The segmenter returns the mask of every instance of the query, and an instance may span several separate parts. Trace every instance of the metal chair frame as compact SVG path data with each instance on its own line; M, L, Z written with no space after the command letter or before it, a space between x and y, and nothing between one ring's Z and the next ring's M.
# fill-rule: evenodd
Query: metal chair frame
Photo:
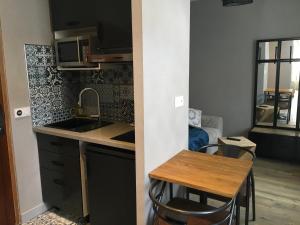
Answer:
M189 216L196 217L202 217L202 218L223 212L230 208L228 215L221 221L211 224L212 225L222 225L228 222L228 225L231 225L233 220L233 216L235 209L236 205L235 203L236 199L235 198L231 199L222 206L221 207L210 210L196 211L189 211L169 206L166 204L162 203L162 199L166 188L166 182L159 181L155 181L151 186L149 192L150 199L152 200L153 204L154 216L161 218L163 220L168 223L170 223L176 225L187 225L187 222L184 222L178 221L174 218L165 217L160 213L162 210L170 212L176 215L186 216L187 219ZM162 182L161 188L158 194L156 195L153 193L155 188L157 188L159 184L161 184ZM155 217L154 217L153 221L155 224Z
M247 177L246 194L246 211L245 213L246 225L248 225L249 219L249 208L250 194L250 190L251 188L252 200L252 218L254 222L256 219L255 197L255 183L254 179L253 170L252 169ZM253 162L256 157L255 153L250 150L249 149L234 145L220 144L211 144L202 147L197 151L201 152L210 147L222 147L227 146L225 147L230 147L234 150L238 149L240 151L244 151L250 154ZM200 195L200 199L202 203L206 204L207 200L206 193L202 193L198 195ZM237 214L236 223L239 224L239 206L238 204L237 209ZM187 190L187 196L189 199L189 193L190 195L192 189ZM239 204L239 199L236 202Z

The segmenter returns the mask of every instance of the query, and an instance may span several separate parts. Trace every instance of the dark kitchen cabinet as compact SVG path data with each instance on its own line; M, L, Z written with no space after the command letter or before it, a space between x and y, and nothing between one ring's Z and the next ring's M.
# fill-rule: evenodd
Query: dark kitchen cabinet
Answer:
M38 145L42 188L43 199L45 203L66 213L72 215L73 218L78 219L83 217L82 201L81 180L80 159L79 142L74 140L43 134L37 134Z
M89 203L90 218L91 225L115 225L119 224L126 225L132 225L136 224L136 196L135 161L135 156L134 152L105 146L88 144L86 151L87 165L88 191L89 195L88 201Z
M50 9L51 15L52 27L54 31L92 27L102 24L102 25L109 24L111 28L129 29L131 32L131 0L89 0L85 1L79 0L50 0Z
M258 157L268 158L286 161L293 162L300 162L300 138L297 131L284 131L283 130L284 134L277 130L276 129L253 128L249 133L249 139L257 144L256 153ZM264 131L262 132L259 130L261 129Z

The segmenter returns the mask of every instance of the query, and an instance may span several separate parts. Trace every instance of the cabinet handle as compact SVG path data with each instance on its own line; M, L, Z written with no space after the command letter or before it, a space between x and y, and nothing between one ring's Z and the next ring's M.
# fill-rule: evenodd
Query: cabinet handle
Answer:
M78 58L78 62L81 63L81 58L80 45L80 41L78 36L77 39L77 48Z
M50 142L51 145L56 146L63 146L63 143L61 142Z
M63 167L64 167L64 164L60 162L56 161L51 161L52 164L56 166Z
M58 185L60 186L64 186L64 182L62 180L58 179L54 179L53 182Z

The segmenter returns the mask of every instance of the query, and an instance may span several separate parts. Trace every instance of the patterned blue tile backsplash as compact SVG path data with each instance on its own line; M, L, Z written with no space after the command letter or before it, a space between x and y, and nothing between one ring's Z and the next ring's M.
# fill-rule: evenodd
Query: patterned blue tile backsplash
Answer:
M114 66L99 72L86 71L82 72L74 71L76 72L57 71L55 63L54 50L52 46L42 45L32 45L27 44L25 46L29 86L31 103L32 119L34 127L52 123L69 119L72 117L71 113L71 109L77 104L79 92L84 88L89 87L96 89L100 96L100 104L101 118L105 120L116 121L133 122L134 118L133 83L133 75L132 64L123 64Z

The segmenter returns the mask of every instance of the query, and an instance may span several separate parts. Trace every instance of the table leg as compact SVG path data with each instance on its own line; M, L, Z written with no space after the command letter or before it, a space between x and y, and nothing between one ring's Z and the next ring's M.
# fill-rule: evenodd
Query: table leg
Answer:
M252 205L253 221L257 220L256 219L256 209L255 205L256 207L255 198L255 182L254 178L253 171L252 169L250 172L251 183L252 199Z
M250 200L250 173L247 177L246 188L246 206L245 221L245 225L248 225L249 221L249 216Z
M236 201L236 225L240 225L240 193L238 193Z

